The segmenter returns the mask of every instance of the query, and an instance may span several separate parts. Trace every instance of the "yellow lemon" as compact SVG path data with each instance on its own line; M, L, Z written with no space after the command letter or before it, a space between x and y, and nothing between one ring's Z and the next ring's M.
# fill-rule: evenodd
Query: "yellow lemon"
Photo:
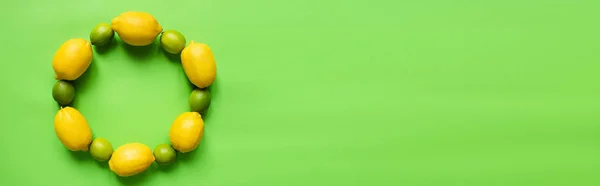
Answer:
M111 23L112 28L119 36L124 42L130 45L135 46L145 46L150 44L154 42L159 33L163 32L163 28L151 14L145 12L129 11L121 14L113 19Z
M196 86L199 88L203 88L207 87L211 85L215 79L216 75L216 63L212 52L208 45L201 43L196 43L195 41L191 41L189 45L182 50L181 56L181 60L184 71L189 80Z
M68 40L61 45L56 52L53 58L52 65L55 72L55 78L61 80L75 80L81 76L87 69L90 65L92 61L92 48L90 43L84 39L80 38L75 38Z
M77 110L71 107L64 107L58 111L54 119L54 126L56 134L63 145L67 148L72 151L88 151L90 142L92 141L92 133L90 128L86 120L82 114Z
M116 149L113 153L108 163L111 171L118 175L122 177L126 177L135 175L140 173L146 170L155 160L152 150L147 146L143 144L139 143L129 143L121 146Z
M183 153L189 152L193 150L200 144L204 131L204 123L202 118L200 114L196 112L184 112L176 118L172 125L170 129L170 141L173 148Z

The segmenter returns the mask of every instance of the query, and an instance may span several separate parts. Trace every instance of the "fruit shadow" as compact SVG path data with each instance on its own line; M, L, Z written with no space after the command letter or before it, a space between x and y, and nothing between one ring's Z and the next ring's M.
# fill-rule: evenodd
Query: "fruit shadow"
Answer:
M103 169L107 169L108 171L109 167L108 164L108 160L104 161L99 161L95 160L97 165L101 168Z
M211 102L207 109L202 113L201 114L203 121L209 121L210 115L212 109L211 108L214 104L212 101L213 99L214 101L217 96L218 98L218 81L216 78L215 81L208 87L204 89L206 89L210 92L211 98Z
M92 59L92 61L86 71L77 79L73 81L74 86L76 86L76 91L77 92L85 91L86 89L87 88L83 87L89 84L87 82L91 79L97 78L98 76L98 68L96 62L96 60ZM79 86L79 89L77 89L78 88Z
M179 161L182 161L182 163L186 163L186 164L194 162L201 161L205 153L207 148L206 145L206 139L204 136L202 140L196 149L190 152L184 153L178 152L177 157Z
M158 44L159 40L157 39L151 44L150 45L142 46L134 46L124 43L121 39L116 39L120 41L126 52L129 57L137 60L141 60L146 59L151 56L154 51L158 48L159 50Z
M111 39L111 40L108 44L100 46L94 46L94 50L97 51L95 52L101 55L105 54L109 52L115 48L117 48L116 47L118 43L116 37L116 36Z
M86 92L93 83L89 83L90 79L97 79L98 73L98 68L95 62L92 62L86 71L77 79L73 81L72 82L73 85L76 93L74 98L71 104L69 105L72 106L77 107L79 104L78 97L81 95L86 94Z
M155 47L157 48L159 53L167 58L170 62L175 63L181 63L181 53L173 54L170 53L165 51L162 47ZM159 45L160 45L160 43L156 43Z
M181 162L176 160L175 162L168 164L159 164L155 163L157 168L156 169L161 172L166 173L168 173L172 171L178 169L175 167L178 167L180 163Z
M91 158L88 152L80 151L71 151L67 149L67 151L71 156L72 158L81 163L82 162L89 161Z
M118 174L113 174L117 180L122 184L120 185L128 185L126 186L133 185L139 185L141 184L148 179L150 174L153 174L155 169L154 164L152 166L147 169L147 170L136 175L131 176L127 177L123 177L116 175Z

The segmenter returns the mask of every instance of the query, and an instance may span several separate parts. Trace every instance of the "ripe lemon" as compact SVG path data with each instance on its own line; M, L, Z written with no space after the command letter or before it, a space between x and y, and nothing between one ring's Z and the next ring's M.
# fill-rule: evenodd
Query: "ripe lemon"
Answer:
M147 146L143 144L139 143L129 143L121 146L116 149L113 153L108 163L111 171L118 175L122 177L126 177L135 175L140 173L146 170L155 160L152 150Z
M215 79L216 75L216 63L212 52L208 45L201 43L196 43L195 41L191 41L189 45L182 50L181 57L182 64L185 73L188 78L195 86L199 88L203 88L207 87L211 85Z
M59 80L75 80L81 76L87 69L90 65L92 61L92 48L90 43L84 39L80 38L73 38L75 39L70 39L63 43L56 52L53 58L52 65L55 72L55 78Z
M151 14L145 12L129 11L121 14L113 19L111 23L112 28L119 36L124 42L130 45L135 46L145 46L150 44L154 42L159 33L163 32L163 28Z
M82 114L77 110L71 107L64 107L58 111L54 119L54 126L56 134L63 145L67 148L72 151L88 151L89 145L92 140L92 135L91 130L86 120Z
M170 129L170 141L173 148L180 152L184 153L189 152L193 150L198 146L201 141L204 131L204 123L202 119L200 114L196 112L184 112L176 118L172 125Z

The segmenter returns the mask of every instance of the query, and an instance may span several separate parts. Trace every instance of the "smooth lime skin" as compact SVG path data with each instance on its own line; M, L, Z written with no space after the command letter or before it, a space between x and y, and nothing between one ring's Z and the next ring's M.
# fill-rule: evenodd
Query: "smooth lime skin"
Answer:
M90 40L91 44L97 46L101 46L109 44L113 39L114 35L114 32L109 24L105 23L101 23L94 27L90 34Z
M169 53L173 54L177 54L181 52L185 47L186 43L186 40L184 36L179 32L175 30L167 30L162 33L162 34L160 38L160 42L163 49Z
M95 138L90 145L90 153L93 158L99 161L105 161L109 160L111 156L114 151L112 146L110 142L107 140L103 138Z
M155 157L155 161L160 164L168 164L172 163L176 160L177 154L175 150L173 149L171 145L167 144L161 144L156 146L153 153Z
M208 108L210 106L211 100L211 94L209 90L205 89L201 89L195 88L191 93L189 98L189 102L190 110L194 112L197 112L201 114L205 112Z
M52 91L52 95L54 100L61 106L68 106L74 100L75 94L75 90L73 86L70 82L62 80L58 80L55 84Z

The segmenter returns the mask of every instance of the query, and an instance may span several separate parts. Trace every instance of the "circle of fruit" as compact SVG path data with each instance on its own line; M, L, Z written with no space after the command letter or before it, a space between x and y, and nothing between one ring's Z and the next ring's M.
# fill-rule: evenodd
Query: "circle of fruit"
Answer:
M214 82L216 75L216 64L211 49L205 44L192 41L186 46L185 37L179 32L175 30L165 30L151 14L145 12L129 11L123 13L112 19L111 24L101 23L94 27L90 35L89 41L82 38L73 38L66 41L60 46L54 55L52 65L57 81L53 88L52 97L61 106L54 119L54 129L59 140L69 151L89 151L92 157L98 161L108 161L109 169L118 176L125 177L132 176L143 172L155 161L160 164L168 164L174 162L176 158L176 152L185 153L192 151L200 144L204 131L204 122L201 116L209 106L211 97L210 92L206 89ZM160 34L160 44L165 51L172 54L181 56L181 62L185 73L189 81L195 85L195 89L190 93L189 102L190 111L181 114L175 118L170 128L169 137L170 144L161 144L155 147L154 151L149 147L140 143L128 143L114 149L110 142L106 139L97 137L92 140L92 132L84 116L76 109L70 106L75 96L75 89L71 83L80 77L88 68L92 62L92 45L103 46L112 42L115 32L125 44L133 46L144 46L152 44Z

